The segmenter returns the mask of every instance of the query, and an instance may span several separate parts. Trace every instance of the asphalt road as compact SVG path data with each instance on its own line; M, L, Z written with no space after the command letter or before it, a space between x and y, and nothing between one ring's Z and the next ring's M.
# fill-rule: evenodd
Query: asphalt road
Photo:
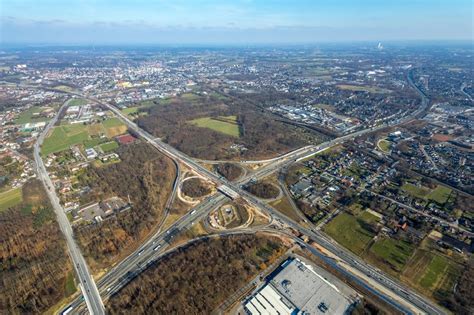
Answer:
M380 271L362 261L334 242L328 239L317 231L313 231L302 227L273 208L241 189L241 185L254 178L263 178L280 169L330 147L368 133L388 127L387 124L358 131L335 139L319 145L306 147L291 153L282 158L278 159L257 171L251 178L246 178L237 183L230 183L226 179L211 172L186 155L167 144L162 142L140 128L131 121L116 108L95 98L86 97L110 109L126 123L128 127L160 151L174 160L179 161L201 175L213 181L218 185L225 185L237 193L248 202L253 205L269 212L275 219L309 237L350 266L375 280L379 284L389 289L394 293L429 314L444 314L445 312L440 308L411 290L403 286ZM147 259L154 254L149 251L160 252L161 247L154 251L157 245L164 246L164 242L178 230L182 229L191 224L195 220L205 216L213 205L217 206L218 202L223 202L223 196L218 195L209 198L176 222L173 226L148 241L135 252L124 260L103 277L99 282L99 286L109 292L115 291L119 288L137 273L146 268ZM413 83L409 75L408 78L409 82L420 94L422 98L422 107L404 119L395 121L393 125L403 123L416 117L427 109L429 102L427 98ZM111 287L108 281L116 285ZM77 306L77 300L72 304Z
M91 314L96 315L104 314L104 307L98 290L89 270L84 258L75 242L72 229L70 223L55 191L54 186L50 178L40 155L40 148L45 136L57 120L61 111L67 106L69 101L66 101L56 115L50 122L38 138L34 146L34 156L37 170L38 178L42 181L51 203L56 214L57 221L61 230L65 237L69 254L73 262L73 265L76 272L77 278L80 282L80 287L87 306Z
M369 276L382 285L386 287L396 294L402 297L427 313L432 314L444 314L443 310L392 279L380 271L371 266L366 264L343 248L328 240L318 232L313 231L303 228L287 217L243 190L240 186L250 179L247 178L236 184L230 182L206 169L189 157L168 145L153 137L129 120L117 109L110 105L100 102L105 106L112 110L126 122L129 126L134 131L149 142L159 150L171 157L179 160L193 170L220 185L226 185L236 192L248 202L261 209L265 209L275 218L303 234L310 237L319 244L335 254L342 260L355 269ZM316 146L310 146L295 152L262 168L253 175L252 178L261 178L269 175L283 167L287 166L299 160L309 157L315 153L365 134L387 127L387 125L362 130L327 142ZM197 206L201 209L208 206L205 202ZM425 108L420 108L421 109L408 118L412 118Z
M168 228L164 231L159 231L133 253L127 257L115 266L97 282L101 296L107 298L116 292L142 271L152 262L163 255L177 233L186 229L207 216L210 211L223 204L228 200L224 195L216 193L208 198L191 210L185 215L181 217ZM82 301L78 298L65 308L72 307L76 313L81 313L84 311Z

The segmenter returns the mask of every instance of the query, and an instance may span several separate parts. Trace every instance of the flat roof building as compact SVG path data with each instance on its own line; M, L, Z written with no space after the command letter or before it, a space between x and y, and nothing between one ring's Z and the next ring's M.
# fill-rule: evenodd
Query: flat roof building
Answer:
M291 258L282 264L278 273L255 294L245 302L244 307L245 311L249 314L312 314L346 314L350 308L352 300L344 294L341 290L319 273L310 265L297 258Z

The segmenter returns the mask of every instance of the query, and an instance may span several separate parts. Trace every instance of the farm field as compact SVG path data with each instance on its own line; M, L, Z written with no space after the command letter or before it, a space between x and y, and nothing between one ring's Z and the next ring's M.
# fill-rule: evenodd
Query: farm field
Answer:
M108 152L113 151L119 147L118 143L114 141L110 141L112 142L107 142L100 145L99 144L100 149L104 152Z
M120 135L126 132L128 130L127 129L126 125L121 122L118 118L112 118L106 120L102 122L102 124L105 129L105 131L106 135L110 138Z
M16 188L0 193L0 211L3 211L22 202L22 189L20 188Z
M440 185L439 185L434 189L430 189L426 187L419 187L409 183L405 183L402 187L402 189L410 194L415 197L422 199L431 200L436 202L440 204L445 204L448 199L452 191L450 188Z
M89 101L84 99L79 98L75 98L71 100L70 99L69 106L78 106L85 105L90 102Z
M436 202L440 204L445 204L448 199L452 191L450 188L444 186L438 185L437 187L428 194L427 198Z
M133 106L135 107L128 107L121 110L124 114L128 115L132 115L137 113L139 108L138 106Z
M403 240L398 240L390 238L383 238L374 243L370 248L369 252L370 252L369 260L373 260L376 264L389 271L394 271L398 272L402 270L408 261L412 254L414 250L414 246Z
M37 115L42 112L45 108L45 107L34 106L19 114L18 117L14 120L15 124L19 124L20 125L28 123L33 123L47 121L50 119L46 117L38 117Z
M402 185L401 189L405 191L415 197L423 199L430 193L429 189L425 187L419 187L409 183L406 183Z
M149 108L156 105L167 105L173 102L174 98L156 98L152 99L147 99L139 102L133 106L125 108L124 107L121 111L125 114L129 116L135 116L139 115L142 116L148 114L145 112L139 112L140 108L141 109Z
M324 227L324 231L336 241L356 254L361 254L375 235L375 234L364 227L364 224L366 224L378 221L378 217L375 216L366 211L365 211L357 216L354 216L347 213L341 213Z
M59 86L55 86L54 88L60 90L68 92L72 92L74 89L72 87L64 85L57 85Z
M101 122L103 123L88 125L79 124L71 125L62 125L55 127L50 135L45 140L42 147L42 154L46 155L62 151L67 149L73 145L83 144L87 148L99 145L103 140L97 137L105 134L108 138L112 138L118 135L125 133L127 129L126 125L122 124L121 121L116 118L112 118Z
M237 116L220 116L218 117L206 117L192 120L189 122L199 127L206 128L222 133L235 137L239 137L240 135L239 127L237 123Z
M452 292L457 281L463 269L462 265L456 262L451 258L436 252L434 250L420 246L404 269L401 277L423 293L438 299L442 299L442 296L437 296L437 292Z
M342 90L359 91L363 92L367 92L379 94L384 94L393 92L391 90L373 86L363 86L355 85L341 84L336 86Z
M59 152L69 148L72 145L80 144L89 139L89 135L87 130L87 126L81 125L62 125L54 128L52 132L44 141L42 148L42 154L47 155L51 153Z
M167 105L171 104L176 101L177 101L177 97L168 97L164 98L158 98L148 99L141 101L137 104L137 107L142 108L149 108L156 105Z

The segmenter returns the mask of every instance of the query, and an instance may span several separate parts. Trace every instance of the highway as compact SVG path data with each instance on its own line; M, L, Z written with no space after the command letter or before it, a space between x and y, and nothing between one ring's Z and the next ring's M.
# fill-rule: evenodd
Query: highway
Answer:
M60 113L64 108L68 106L69 99L62 106L55 117L51 120L47 126L39 136L34 146L34 156L38 177L42 182L56 214L57 221L61 230L65 237L69 255L72 261L78 279L80 283L80 287L90 314L96 315L105 314L103 303L96 285L89 271L87 264L74 239L72 228L64 210L56 193L52 182L50 178L40 155L40 147L46 135L50 129L57 121Z
M174 179L171 192L168 198L164 208L164 214L162 215L162 219L159 225L159 229L158 232L160 230L165 220L169 213L169 211L176 196L181 176L181 169L179 164L176 160L172 160L173 163L175 167L176 172L175 179Z
M394 293L400 296L428 314L445 314L445 311L430 301L414 292L414 291L402 285L398 282L372 266L363 261L358 257L348 251L335 242L316 230L310 230L302 227L298 224L278 211L264 203L247 193L247 198L254 198L253 202L257 203L259 207L268 211L273 217L277 221L281 222L304 235L308 236L312 240L325 249L334 254L341 260L351 267L361 272L367 276L373 279L381 285L389 289Z
M177 233L186 229L207 216L210 211L223 204L228 200L223 194L214 194L180 218L164 231L159 231L133 253L127 257L115 266L101 278L98 282L99 291L105 299L115 293L127 283L136 275L145 269L149 263L155 260L165 252L169 244ZM82 311L81 307L82 301L77 297L67 308L71 307L75 310Z
M217 185L225 185L251 204L270 213L275 219L309 237L321 246L334 254L348 265L373 279L378 283L425 312L431 314L446 314L443 310L426 299L417 294L363 261L317 231L310 230L302 227L273 208L251 195L240 187L252 179L265 177L297 161L304 159L333 146L390 126L386 124L358 131L315 146L310 146L291 152L284 157L276 160L236 183L229 182L224 178L213 173L186 155L156 138L140 128L119 110L113 106L98 99L77 94L77 95L96 102L108 108L124 121L130 129L160 151L174 160L182 163L197 173L212 181ZM146 268L146 264L153 256L162 250L156 246L164 246L163 242L170 238L176 232L187 227L197 220L206 216L210 209L214 208L225 200L224 196L216 194L200 204L186 215L181 218L165 231L159 232L157 236L149 240L135 252L116 266L99 281L99 287L107 292L116 291L134 274ZM422 97L422 106L405 119L396 121L393 125L403 123L416 117L428 108L429 101L423 93L414 85L409 76L409 80ZM77 299L72 306L79 306Z

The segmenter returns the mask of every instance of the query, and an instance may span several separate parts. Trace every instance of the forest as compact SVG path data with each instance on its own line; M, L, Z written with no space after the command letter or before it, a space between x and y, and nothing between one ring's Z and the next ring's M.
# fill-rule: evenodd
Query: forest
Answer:
M161 220L165 204L170 193L175 175L175 169L172 161L147 144L140 142L135 144L121 146L118 150L121 162L101 167L90 165L83 174L78 177L80 181L91 188L90 192L84 197L84 202L93 201L100 201L112 196L117 196L127 201L129 197L132 204L131 209L117 214L105 220L102 223L76 227L76 232L84 254L93 269L107 266L122 253L124 249L139 243Z
M229 296L235 291L244 285L269 264L286 251L285 247L278 238L250 235L240 235L206 239L192 243L169 254L136 278L110 299L107 307L110 314L209 314Z
M66 280L72 269L66 249L66 244L58 225L55 220L55 215L41 183L35 179L23 185L23 200L21 204L7 210L0 212L0 271L1 275L0 288L0 314L39 314L43 313L62 299L70 292L66 292Z
M225 98L225 104L221 97L211 94L206 95L196 95L192 97L177 97L168 101L164 104L157 104L153 106L139 109L147 113L136 120L138 125L181 151L193 157L212 160L223 159L239 160L244 159L261 159L271 157L311 143L320 143L321 135L307 130L285 124L255 107L231 98ZM241 136L237 138L208 128L199 127L189 122L195 119L207 117L217 117L219 116L236 116ZM235 144L240 145L236 148L231 146Z
M192 178L183 182L182 185L181 189L184 194L192 198L198 198L202 197L211 193L211 189L210 184L206 182L199 178Z
M215 169L220 175L224 176L227 180L232 181L236 180L238 178L242 175L243 171L241 167L231 163L221 163L216 166Z
M267 199L277 198L280 192L278 188L274 185L270 183L264 182L256 182L245 187L246 190L252 194L260 198Z

